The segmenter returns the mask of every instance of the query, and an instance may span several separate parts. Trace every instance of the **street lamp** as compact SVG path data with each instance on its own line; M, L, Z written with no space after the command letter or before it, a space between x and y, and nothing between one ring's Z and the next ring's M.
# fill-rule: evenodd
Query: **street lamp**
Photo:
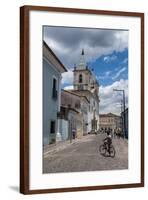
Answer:
M123 127L124 139L126 134L125 132L126 130L126 121L125 117L126 119L125 112L125 90L117 89L113 89L113 91L122 92L123 98Z

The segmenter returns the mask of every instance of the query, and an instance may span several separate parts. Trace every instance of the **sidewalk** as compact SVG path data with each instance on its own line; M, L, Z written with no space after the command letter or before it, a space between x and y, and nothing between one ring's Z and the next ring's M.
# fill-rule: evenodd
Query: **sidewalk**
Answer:
M63 141L59 141L54 144L47 145L43 148L43 152L44 156L45 156L50 153L55 153L59 151L64 149L73 144L78 143L83 139L83 137L86 137L84 136L81 138L77 139L79 138L73 139L70 143L70 140Z
M49 156L47 155L53 153L53 154L66 148L69 146L71 146L71 145L79 143L90 140L91 138L91 141L93 136L94 138L94 135L85 135L80 138L76 138L71 140L73 141L71 143L70 140L63 141L59 141L54 144L46 145L43 149L43 153L44 157Z

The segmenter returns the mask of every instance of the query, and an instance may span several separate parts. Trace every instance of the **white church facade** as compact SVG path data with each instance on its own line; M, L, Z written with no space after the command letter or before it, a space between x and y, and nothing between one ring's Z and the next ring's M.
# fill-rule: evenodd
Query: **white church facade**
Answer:
M74 88L73 92L74 92L80 95L86 96L89 101L87 116L88 120L88 129L87 127L88 132L95 131L99 130L99 91L99 84L94 73L93 72L87 65L85 61L85 56L83 48L82 51L79 64L76 66L75 67L73 73L74 71L74 80L73 84Z

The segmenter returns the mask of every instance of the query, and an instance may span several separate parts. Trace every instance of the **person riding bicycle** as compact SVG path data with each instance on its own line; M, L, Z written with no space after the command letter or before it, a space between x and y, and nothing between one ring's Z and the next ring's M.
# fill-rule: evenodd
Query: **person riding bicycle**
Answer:
M112 143L112 138L111 137L110 130L105 131L107 132L107 137L103 140L106 145L107 145L108 152L110 155L110 147Z

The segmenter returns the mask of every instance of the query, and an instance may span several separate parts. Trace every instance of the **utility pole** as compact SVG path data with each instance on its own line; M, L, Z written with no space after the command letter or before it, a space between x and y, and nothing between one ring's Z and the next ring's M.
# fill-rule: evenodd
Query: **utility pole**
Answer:
M125 90L117 89L113 89L113 91L120 92L122 92L123 100L123 135L125 139L126 133L126 121L125 108Z
M123 100L121 100L121 121L120 126L121 124L121 129L122 131L124 127L123 126L123 115L122 117L123 109Z

